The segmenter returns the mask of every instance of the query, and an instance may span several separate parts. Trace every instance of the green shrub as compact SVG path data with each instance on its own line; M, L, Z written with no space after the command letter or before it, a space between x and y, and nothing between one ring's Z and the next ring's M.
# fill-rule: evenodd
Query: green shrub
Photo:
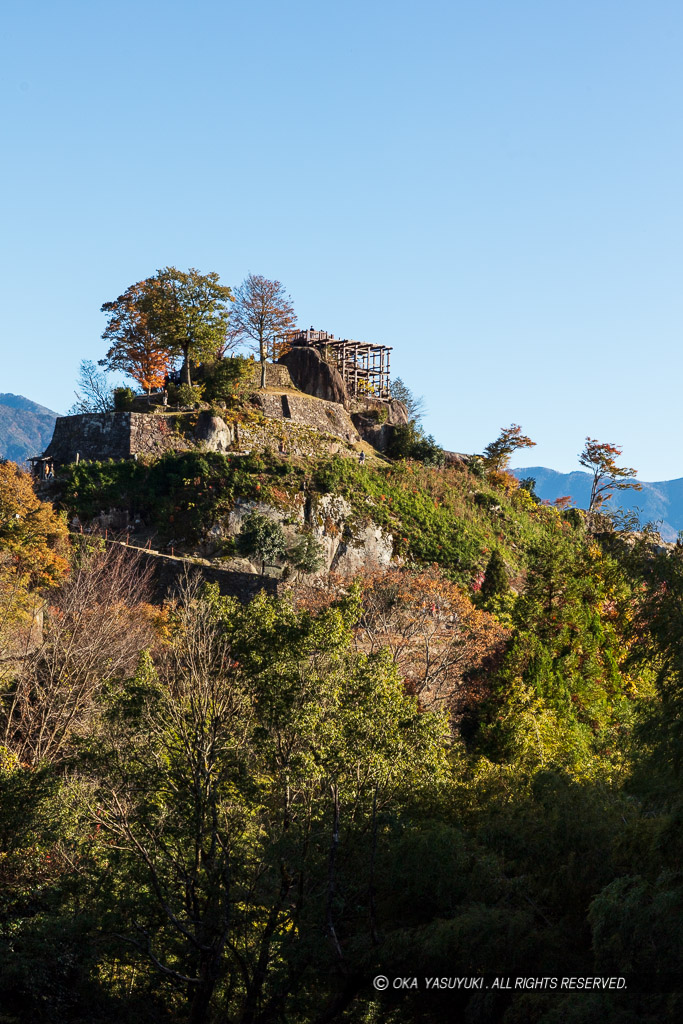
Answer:
M132 409L135 396L135 392L130 387L122 386L113 390L114 406L115 411L128 411Z
M204 396L207 401L218 402L225 402L228 407L233 407L238 404L248 386L253 381L253 363L247 359L238 357L222 359L203 367Z
M286 553L286 543L285 536L280 523L266 515L256 512L252 512L245 517L240 532L236 538L235 547L238 553L248 558L255 557L261 562L263 575L267 565L272 565Z
M411 421L407 424L402 424L395 426L390 438L387 453L392 459L413 459L435 467L443 466L445 462L445 453L431 435L427 436L415 422Z
M299 539L295 545L287 551L287 560L296 571L306 574L318 572L325 564L325 558L323 546L311 533L307 533Z
M200 383L193 385L183 383L177 387L177 400L181 406L194 406L202 401L204 390L204 385Z

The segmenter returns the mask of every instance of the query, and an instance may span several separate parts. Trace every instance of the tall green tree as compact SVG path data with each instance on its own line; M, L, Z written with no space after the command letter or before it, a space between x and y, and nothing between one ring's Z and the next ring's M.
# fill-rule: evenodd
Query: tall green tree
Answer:
M228 326L230 306L234 299L230 287L221 285L218 273L202 274L192 267L187 273L174 267L165 267L144 282L144 293L137 302L145 317L146 327L172 354L182 356L181 378L185 384L192 385L190 363L213 357L221 349L229 345Z
M252 512L245 517L239 534L236 539L236 547L238 552L246 557L257 557L261 562L263 576L267 565L271 565L278 559L284 555L286 550L286 539L280 523L268 516L257 512Z
M419 423L426 413L426 403L423 396L415 395L399 376L391 382L391 395L405 406L409 419Z
M354 651L350 629L360 609L353 598L314 617L262 596L245 607L213 590L205 597L187 590L173 617L171 645L166 658L144 661L133 686L120 694L92 780L91 813L103 839L100 851L125 898L117 910L119 939L187 1001L182 1018L196 1024L212 1021L215 1006L234 1024L261 1024L295 1014L303 1020L321 1013L321 1006L340 1009L354 997L378 928L374 850L381 841L380 821L406 786L425 786L445 774L445 721L441 715L419 713L416 699L408 696L387 656L364 657Z

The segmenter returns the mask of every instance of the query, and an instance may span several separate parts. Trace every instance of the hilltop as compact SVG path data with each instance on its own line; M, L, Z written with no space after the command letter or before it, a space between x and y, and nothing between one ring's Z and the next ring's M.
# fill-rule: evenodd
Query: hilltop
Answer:
M132 544L166 555L196 557L228 571L260 573L263 565L237 548L245 518L255 512L280 526L290 547L307 538L322 551L316 575L332 572L346 574L394 565L441 566L451 579L469 588L484 574L493 549L500 549L512 581L523 578L529 548L541 541L548 526L561 523L557 510L534 505L523 490L514 491L509 477L499 486L467 466L466 457L444 452L409 420L405 406L395 399L351 394L335 370L308 349L294 350L285 364L267 364L266 388L258 387L259 369L253 361L234 359L223 361L233 379L224 399L198 403L195 409L150 404L143 396L128 401L128 408L109 413L60 417L45 455L55 464L56 478L48 483L51 496L75 527L126 535ZM279 576L288 566L283 553L273 558L268 572ZM211 377L207 375L207 394L211 395Z
M8 458L22 465L28 457L41 453L50 440L58 414L51 410L22 396L9 393L0 394L0 458Z

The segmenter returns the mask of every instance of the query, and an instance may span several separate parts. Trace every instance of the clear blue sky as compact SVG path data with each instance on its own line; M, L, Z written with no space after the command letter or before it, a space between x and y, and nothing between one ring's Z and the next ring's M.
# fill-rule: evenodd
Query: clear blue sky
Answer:
M680 434L683 188L683 5L665 0L500 0L296 2L69 2L4 0L0 64L2 135L1 390L19 393L62 412L70 405L79 360L103 356L101 304L165 264L218 271L225 283L237 285L249 271L280 279L291 294L302 324L393 346L393 370L428 401L427 427L446 448L476 452L514 420L539 443L517 461L571 471L586 434L624 445L623 461L649 480L683 476Z

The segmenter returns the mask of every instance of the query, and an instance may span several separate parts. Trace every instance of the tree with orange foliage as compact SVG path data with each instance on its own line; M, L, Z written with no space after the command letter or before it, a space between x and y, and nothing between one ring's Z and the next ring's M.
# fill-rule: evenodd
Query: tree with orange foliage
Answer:
M629 488L641 490L641 484L633 479L638 474L635 468L617 466L616 460L622 453L622 449L614 444L600 442L588 436L583 450L579 456L580 464L591 471L593 475L587 519L588 531L592 532L595 522L595 515L599 512L606 501L610 500L615 490L623 490Z
M518 449L531 447L537 444L527 436L522 434L521 427L516 424L511 424L509 428L502 428L499 437L485 448L482 456L485 469L492 471L503 471L507 469L512 455Z
M43 586L60 583L69 571L66 556L68 541L66 524L63 518L56 514L50 504L39 499L33 488L31 477L13 462L3 461L0 465L0 564L4 573L11 573L24 579L28 586Z
M107 354L99 363L109 370L119 370L131 377L148 392L163 386L169 368L171 356L169 346L150 329L148 313L145 308L145 300L147 295L146 282L142 281L132 285L114 301L102 304L101 311L109 314L109 319L102 337L112 343Z
M407 688L418 695L424 707L446 702L452 711L458 712L481 696L481 680L475 682L474 675L501 648L509 633L491 614L477 609L457 585L449 581L435 565L430 569L418 571L399 569L367 574L359 578L362 592L363 614L356 633L357 645L369 653L386 647L404 678Z
M0 462L0 683L14 672L18 659L24 656L34 643L43 603L43 587L60 583L66 576L69 567L66 557L68 542L66 525L62 517L56 515L51 506L39 500L34 491L30 477L11 461Z

